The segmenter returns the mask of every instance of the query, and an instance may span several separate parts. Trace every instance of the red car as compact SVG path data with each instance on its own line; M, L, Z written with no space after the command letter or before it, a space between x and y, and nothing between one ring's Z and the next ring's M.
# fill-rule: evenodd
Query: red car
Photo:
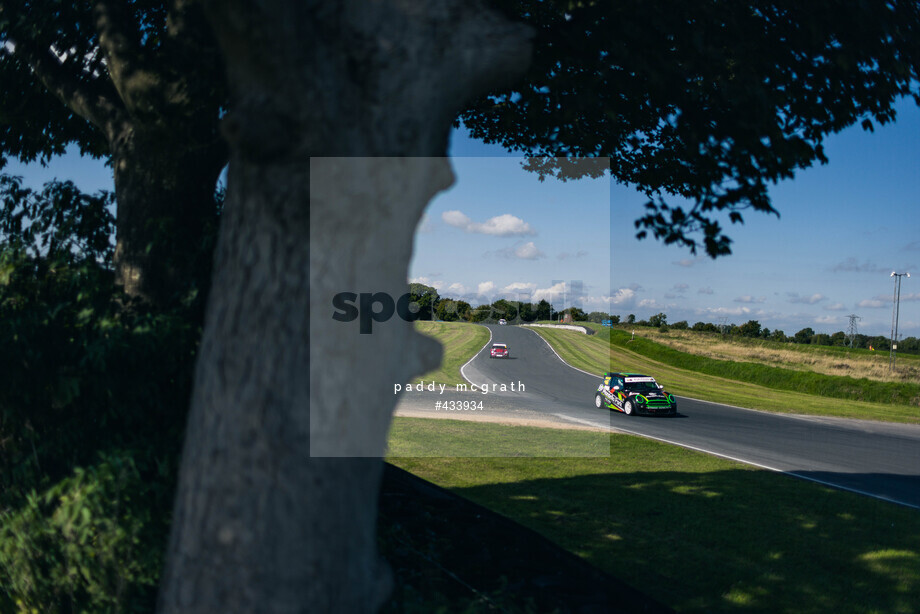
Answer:
M509 358L510 354L507 345L503 343L494 343L491 348L490 358Z

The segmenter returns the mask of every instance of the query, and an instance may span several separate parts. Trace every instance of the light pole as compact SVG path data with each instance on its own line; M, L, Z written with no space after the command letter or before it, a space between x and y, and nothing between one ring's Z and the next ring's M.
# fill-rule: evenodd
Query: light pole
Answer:
M909 278L910 272L902 273L892 272L890 276L895 278L893 301L893 312L892 329L890 345L890 357L889 366L890 370L894 370L896 363L896 356L898 333L899 305L901 278L905 276Z

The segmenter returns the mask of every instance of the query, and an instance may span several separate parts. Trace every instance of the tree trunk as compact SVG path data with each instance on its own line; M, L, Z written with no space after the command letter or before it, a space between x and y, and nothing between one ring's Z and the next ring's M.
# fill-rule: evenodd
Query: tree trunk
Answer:
M522 73L529 57L529 32L469 0L348 2L214 1L207 6L226 55L235 111L224 122L231 149L230 176L183 457L167 566L160 589L160 612L373 612L387 595L388 576L375 551L376 502L387 432L395 400L392 387L436 364L441 350L398 317L373 323L372 334L359 334L359 322L333 321L332 297L339 292L405 294L414 228L430 198L453 181L445 155L451 123L463 101Z
M192 290L205 292L210 280L212 251L218 218L214 196L218 177L226 161L226 145L212 137L210 144L193 146L194 142L183 130L173 127L174 132L138 127L128 124L118 133L111 146L117 207L115 264L117 281L129 295L144 298L162 307L175 303Z

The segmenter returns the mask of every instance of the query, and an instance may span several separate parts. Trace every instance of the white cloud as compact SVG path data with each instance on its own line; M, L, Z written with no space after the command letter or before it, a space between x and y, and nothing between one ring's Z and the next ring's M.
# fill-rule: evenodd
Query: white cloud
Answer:
M815 304L824 300L827 298L821 294L817 293L810 296L800 296L796 293L786 293L790 297L788 302L799 304Z
M751 304L758 303L764 303L766 299L763 297L754 297L750 295L745 295L734 299L734 302L741 303Z
M868 261L861 263L854 257L850 257L830 268L831 272L847 272L870 273L878 273L891 272Z
M689 289L689 285L684 283L678 283L673 286L672 290L679 293L683 293L687 291Z
M481 224L475 223L471 225L470 231L486 234L500 236L523 235L532 235L536 234L533 228L523 220L510 214L504 214L492 218Z
M477 290L478 295L488 295L494 290L495 286L494 282L489 281L478 283Z
M701 310L697 310L696 314L715 316L745 316L750 315L754 312L748 307L726 308L720 307L718 308L709 308Z
M545 257L545 256L532 241L514 248L514 256L520 259L534 260Z
M467 292L466 287L462 284L458 283L454 283L447 287L447 291L459 295L465 294Z
M631 307L635 304L636 292L633 288L619 288L610 299L613 304L623 307Z
M871 299L864 300L857 303L857 307L879 308L891 305L894 299L893 295L883 295L877 295ZM920 301L920 293L902 293L899 298L900 303Z
M606 296L585 296L584 301L586 306L584 310L589 311L588 306L591 307L590 311L596 311L598 310L608 312L610 311L612 301L612 297Z
M697 293L699 294L712 295L714 294L714 290L710 287L706 287L704 288L700 288Z
M824 309L830 311L842 311L847 309L843 303L838 302L833 304L825 306Z
M465 230L465 232L499 236L535 235L536 233L532 226L520 218L510 214L504 214L493 217L481 223L473 221L459 210L450 210L442 213L442 220L449 225Z
M820 316L815 319L816 324L839 324L840 318L836 316L826 315L828 316Z
M556 257L560 260L566 260L572 258L579 259L577 258L582 258L588 255L588 252L584 250L579 250L574 254L566 252L559 253Z
M560 282L550 287L542 289L536 289L533 294L532 301L537 302L544 299L551 303L552 303L554 299L558 302L563 298L566 289L565 282Z
M424 276L419 276L421 277L412 278L408 281L411 283L417 283L433 287L440 291L443 286L444 286L444 282L440 280L432 280L431 278Z
M530 296L536 289L537 285L536 283L515 282L502 288L501 292L505 294L522 295Z
M483 254L485 258L497 256L508 259L531 260L535 260L545 258L545 253L538 249L533 241L525 243L518 243L511 247L501 249L494 251L488 251Z
M691 258L687 258L677 261L672 261L672 264L683 267L687 268L692 267L704 259L701 257Z
M469 226L471 222L470 218L459 211L455 210L442 212L442 220L449 225L464 229Z

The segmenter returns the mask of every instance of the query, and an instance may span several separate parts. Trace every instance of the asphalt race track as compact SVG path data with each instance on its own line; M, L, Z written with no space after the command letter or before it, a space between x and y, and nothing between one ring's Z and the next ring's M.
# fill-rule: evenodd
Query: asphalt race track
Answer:
M477 388L460 393L449 386L446 391L402 393L396 410L401 414L456 417L433 408L437 400L469 400L482 402L483 408L475 412L478 419L505 421L534 421L595 427L644 436L656 439L920 509L920 426L858 420L773 414L678 397L678 417L631 417L615 411L594 408L594 392L600 381L600 374L587 374L566 365L534 331L525 327L488 325L493 339L461 371ZM487 348L495 341L509 344L510 359L491 359ZM481 386L488 385L488 393L482 394Z

